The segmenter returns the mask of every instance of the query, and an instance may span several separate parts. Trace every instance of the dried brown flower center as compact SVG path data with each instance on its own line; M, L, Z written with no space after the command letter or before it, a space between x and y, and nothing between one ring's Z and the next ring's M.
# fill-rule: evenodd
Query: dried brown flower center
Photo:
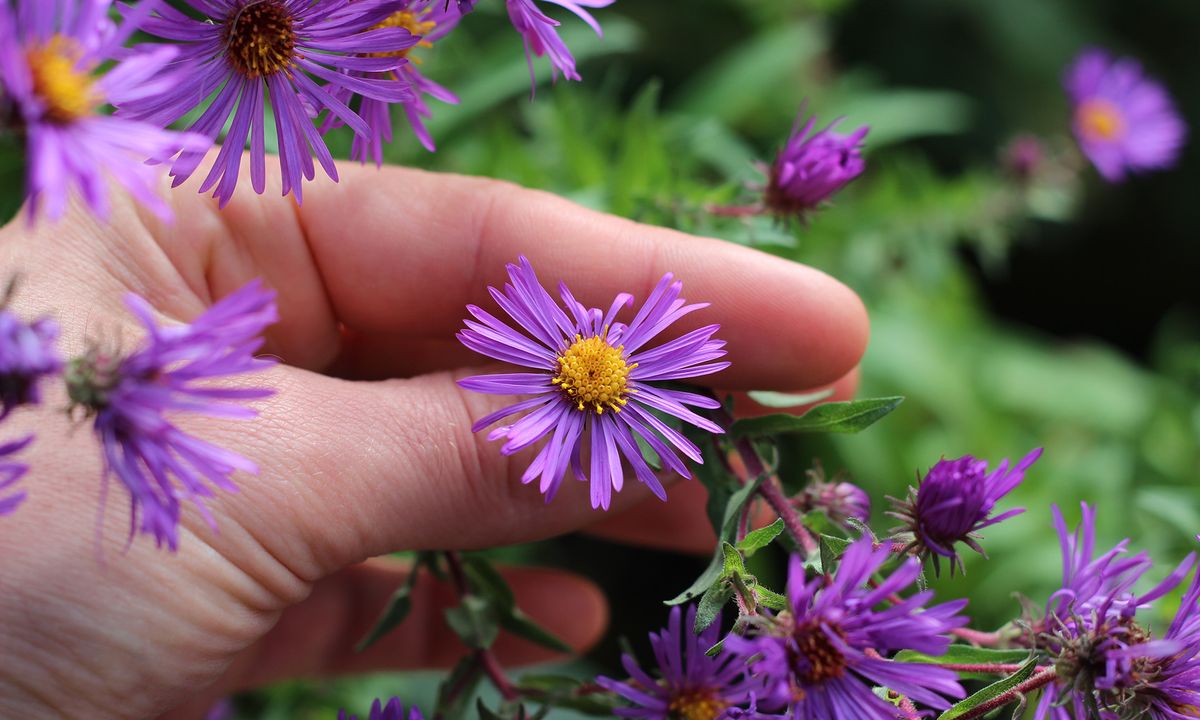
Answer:
M806 684L812 685L843 676L846 665L845 658L829 637L826 630L818 623L810 623L796 628L793 632L793 638L795 642L795 655L792 659L792 665L796 676Z
M280 0L264 0L259 2L252 2L238 9L226 22L224 37L227 57L234 68L246 77L254 79L273 75L290 67L294 63L297 36L292 15Z
M703 688L684 691L672 697L668 709L668 715L671 720L716 720L724 711L730 707L729 703L720 698L715 690L710 688Z

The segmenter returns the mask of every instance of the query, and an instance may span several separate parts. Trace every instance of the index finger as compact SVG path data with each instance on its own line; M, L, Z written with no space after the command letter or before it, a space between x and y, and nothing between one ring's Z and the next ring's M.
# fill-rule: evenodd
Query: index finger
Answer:
M642 300L667 271L683 281L687 299L711 303L711 307L678 322L678 334L714 322L722 325L719 337L727 341L732 368L712 377L712 382L726 388L798 389L835 381L855 366L865 349L868 320L856 294L824 273L741 246L644 225L592 211L552 195L492 180L435 174L403 168L348 168L338 186L323 182L312 189L299 213L301 228L336 319L361 335L412 339L447 339L461 326L467 303L493 306L485 287L504 283L505 264L525 254L550 288L562 279L585 306L607 307L618 292L629 292Z

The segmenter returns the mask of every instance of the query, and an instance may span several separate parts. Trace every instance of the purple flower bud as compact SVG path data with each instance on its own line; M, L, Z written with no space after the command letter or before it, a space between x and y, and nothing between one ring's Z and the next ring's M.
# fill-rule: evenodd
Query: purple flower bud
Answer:
M854 484L840 479L845 474L839 471L830 482L826 480L823 467L818 463L806 473L810 484L790 501L802 514L816 510L825 513L831 521L844 527L849 527L852 520L866 524L870 519L871 503L869 495L862 489Z
M1002 160L1005 171L1018 180L1026 181L1034 177L1045 159L1042 144L1038 138L1031 135L1022 135L1012 140L1004 151Z
M869 126L862 126L846 136L833 131L839 120L822 130L812 133L818 119L814 115L802 124L799 118L791 135L769 171L769 180L763 202L769 210L780 216L801 216L816 208L864 171L865 163L861 155L862 141L869 131Z
M1043 452L1038 448L1029 453L1015 466L1010 469L1007 460L1002 461L993 472L988 473L988 463L969 455L953 460L940 460L910 492L906 502L895 501L895 511L888 513L904 521L905 525L897 529L911 532L913 537L907 549L933 557L935 572L940 571L939 556L950 559L952 573L956 565L961 569L962 563L955 549L955 543L962 542L981 554L985 554L975 540L974 532L1023 512L1021 507L989 518L997 502L1023 481L1024 472Z
M48 319L40 319L31 323L26 323L7 310L0 310L0 414L1 419L19 405L36 404L40 401L38 382L42 377L59 373L64 364L55 346L59 333L58 325Z
M406 716L401 701L393 696L385 705L378 699L373 701L369 716L364 720L424 720L421 711L416 706L412 706ZM340 710L338 716L338 720L358 720L357 715L350 715L344 710Z

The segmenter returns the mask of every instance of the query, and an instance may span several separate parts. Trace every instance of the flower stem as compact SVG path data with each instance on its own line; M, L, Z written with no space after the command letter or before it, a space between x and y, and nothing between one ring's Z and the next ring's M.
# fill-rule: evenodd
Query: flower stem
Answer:
M1052 665L1041 669L1021 684L1002 694L969 710L958 717L958 720L976 720L984 717L993 711L1019 700L1029 693L1053 682L1056 678L1056 670Z
M956 636L974 645L985 647L996 647L1005 643L1000 632L987 632L975 630L968 628L959 628L951 631Z
M476 661L496 689L507 702L517 699L521 694L508 678L495 655L488 649L479 649L475 651ZM456 551L444 551L451 579L461 600L470 593L470 586L465 571L460 553Z
M769 474L757 450L748 438L741 438L735 442L735 448L742 460L749 475L746 482L751 478L767 475L758 488L757 494L765 500L782 520L789 534L806 556L811 555L818 550L816 541L803 524L794 507L789 503L780 486L777 476Z
M963 673L1000 674L1010 674L1019 670L1023 666L1020 664L949 664L937 663L936 666L942 668Z

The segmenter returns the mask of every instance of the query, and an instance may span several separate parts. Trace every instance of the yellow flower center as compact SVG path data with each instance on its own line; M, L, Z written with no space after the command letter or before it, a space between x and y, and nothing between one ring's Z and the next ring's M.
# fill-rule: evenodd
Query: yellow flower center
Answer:
M397 11L372 29L377 29L397 27L406 29L415 36L424 36L431 32L437 25L436 21L426 20L421 20L422 13L407 11ZM370 57L407 57L414 47L432 47L432 43L421 39L416 45L402 50L379 53L371 53ZM419 58L412 58L413 62L420 63Z
M729 708L730 704L718 697L712 689L705 688L686 691L674 696L670 701L668 715L673 720L716 720L722 712Z
M1103 141L1111 141L1116 139L1124 132L1125 124L1124 119L1119 108L1111 102L1103 99L1091 99L1081 104L1077 110L1077 121L1082 133L1089 139Z
M627 387L629 373L637 367L637 363L627 364L623 356L623 346L613 347L601 336L593 336L585 339L576 334L575 341L558 359L559 373L552 381L580 411L590 409L601 415L606 407L618 412L627 402L624 396L635 391Z
M46 104L46 117L54 122L68 123L93 113L103 100L94 87L94 80L88 69L82 69L77 65L82 51L72 39L56 34L44 45L29 49L26 55L32 74L34 93Z
M1183 705L1173 704L1171 709L1180 714L1189 717L1200 717L1200 707L1193 705Z
M273 75L292 66L295 57L296 37L292 14L279 0L258 0L240 7L226 22L224 37L227 57L233 68L248 78L254 79Z

